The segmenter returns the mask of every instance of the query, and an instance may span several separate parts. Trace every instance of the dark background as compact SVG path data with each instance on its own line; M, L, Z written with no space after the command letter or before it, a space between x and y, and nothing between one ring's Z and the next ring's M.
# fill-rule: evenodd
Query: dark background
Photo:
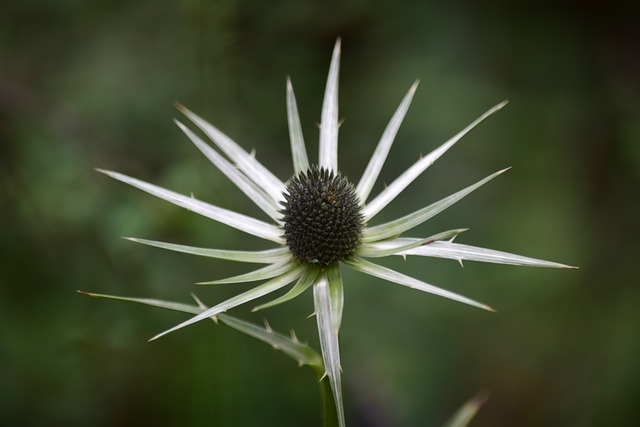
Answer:
M437 426L478 389L489 389L491 397L474 422L475 426L558 426L637 425L640 370L638 255L640 204L640 46L636 18L623 3L547 2L411 2L107 1L5 2L0 8L0 418L2 425L46 426L213 425L220 426L319 425L320 399L313 375L281 354L242 334L203 322L150 344L146 339L186 318L178 313L80 296L75 289L188 302L193 283L247 271L248 266L161 251L121 240L118 236L135 236L199 246L242 249L267 248L268 244L122 185L93 171L94 167L114 169L262 219L263 215L200 155L172 123L176 99L216 124L285 180L291 173L285 106L285 76L292 76L310 155L315 160L322 94L335 37L344 39L340 94L340 166L357 182L386 123L415 78L422 82L380 178L387 182L505 97L512 103L459 143L382 213L378 221L400 216L452 193L505 166L513 169L412 233L421 236L456 227L472 228L457 241L580 266L580 270L550 270L479 264L430 259L388 260L384 264L497 307L496 315L346 271L346 302L341 338L347 418L352 426ZM289 304L254 315L245 306L232 312L258 322L266 315L275 330L291 329L317 347L310 292ZM250 284L196 290L209 305L249 288Z

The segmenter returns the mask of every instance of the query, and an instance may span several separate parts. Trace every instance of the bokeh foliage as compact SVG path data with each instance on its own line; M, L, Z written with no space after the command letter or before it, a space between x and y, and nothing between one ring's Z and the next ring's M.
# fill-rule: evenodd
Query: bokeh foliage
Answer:
M337 35L342 36L340 166L349 177L359 177L389 117L415 78L422 82L382 175L388 181L504 97L512 103L430 168L386 213L393 218L435 201L507 165L513 170L421 227L424 236L448 228L471 227L458 241L581 266L579 271L529 269L420 259L390 261L412 275L488 303L500 311L495 315L346 272L346 305L341 336L348 417L352 426L441 425L461 403L484 387L492 394L473 425L632 425L640 422L635 405L640 379L640 355L637 265L640 209L640 50L633 17L613 1L596 10L580 2L519 4L507 1L419 2L194 1L120 2L63 0L2 4L0 16L0 206L3 222L0 245L0 418L7 425L119 426L156 424L197 426L318 425L320 403L313 377L277 352L231 330L204 322L150 344L145 339L183 319L179 314L81 297L75 289L188 301L195 282L243 272L245 267L142 247L118 238L129 235L196 245L242 249L265 248L263 243L95 174L93 167L113 169L249 214L262 215L191 146L170 121L177 99L251 149L284 180L291 172L285 109L285 76L293 78L307 143L313 147L331 49ZM276 330L295 328L299 336L316 342L310 295L256 316L243 307L233 313L258 321L265 315ZM204 301L211 304L237 293L236 287L197 289Z

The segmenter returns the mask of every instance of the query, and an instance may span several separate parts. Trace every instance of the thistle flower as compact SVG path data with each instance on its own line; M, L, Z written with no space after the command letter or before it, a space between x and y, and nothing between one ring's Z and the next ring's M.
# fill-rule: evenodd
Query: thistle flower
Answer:
M491 307L368 260L393 255L413 255L517 265L563 268L569 266L452 242L464 229L450 230L424 238L399 237L404 233L424 222L507 170L503 169L439 201L387 223L369 226L374 217L435 161L464 136L488 117L506 105L507 101L499 103L428 155L421 158L370 201L369 196L381 170L396 134L413 98L418 82L412 85L387 126L362 176L355 186L338 169L338 84L340 45L339 39L334 48L322 107L318 164L309 164L291 81L287 79L287 112L293 163L293 176L285 183L221 131L180 104L176 107L214 143L218 150L211 147L181 122L175 122L199 150L271 219L267 222L225 209L116 172L98 170L112 177L177 205L275 244L276 248L260 251L242 251L200 248L134 238L129 240L170 250L234 261L267 264L262 269L207 284L235 283L266 280L266 282L201 312L188 320L155 336L151 340L264 296L295 283L283 296L254 308L258 310L286 302L312 287L323 362L335 401L340 425L345 425L342 401L340 356L338 336L343 308L343 284L340 266L347 266L363 273L405 286L491 311Z

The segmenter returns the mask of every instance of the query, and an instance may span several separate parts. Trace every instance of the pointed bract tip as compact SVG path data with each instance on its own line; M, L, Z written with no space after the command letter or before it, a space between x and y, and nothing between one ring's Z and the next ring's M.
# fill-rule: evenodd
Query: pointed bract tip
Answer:
M188 111L186 107L178 101L177 100L173 102L173 106L180 111L184 113L186 111Z
M156 340L165 334L163 333L156 335L152 337L147 341L150 342L151 342Z
M98 172L106 175L110 175L112 172L108 170L96 167L96 168L93 169Z
M454 230L459 234L463 233L471 229L469 228L462 228ZM455 237L458 235L454 236Z
M549 267L553 268L566 269L570 269L574 270L576 269L580 269L580 267L576 266L562 264L558 263L553 263L555 264Z
M481 406L489 400L491 394L489 390L487 389L481 389L472 399L474 405Z
M497 109L501 109L505 106L510 102L508 99L506 99L504 100L494 107L497 111Z
M94 296L95 294L93 293L80 290L76 290L76 292L77 292L84 295L90 296Z

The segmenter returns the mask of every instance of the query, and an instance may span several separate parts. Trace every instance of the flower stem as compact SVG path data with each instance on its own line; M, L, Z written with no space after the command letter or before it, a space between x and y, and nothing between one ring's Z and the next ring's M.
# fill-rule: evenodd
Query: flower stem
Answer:
M320 380L324 374L316 372L317 379L319 380L319 384L322 401L323 419L322 427L338 427L339 425L334 397L329 382L327 378Z

